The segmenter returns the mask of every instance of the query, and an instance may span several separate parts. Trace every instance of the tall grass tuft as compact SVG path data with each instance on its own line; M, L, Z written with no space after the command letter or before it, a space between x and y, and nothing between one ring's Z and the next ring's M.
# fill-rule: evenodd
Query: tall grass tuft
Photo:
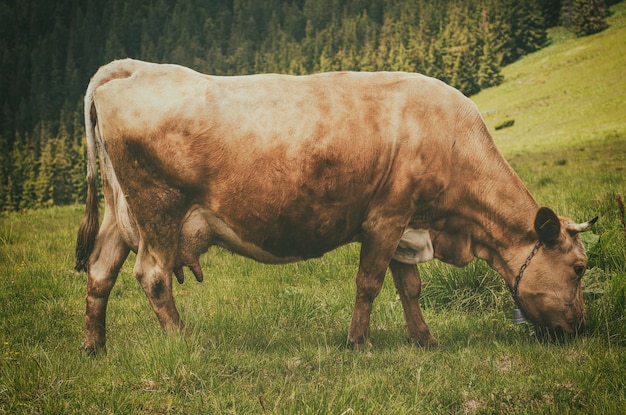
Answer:
M433 263L425 266L422 275L425 282L422 294L422 301L425 307L430 308L450 310L465 312L481 312L497 310L503 307L509 294L501 277L483 261L475 260L461 270L450 265L439 263Z

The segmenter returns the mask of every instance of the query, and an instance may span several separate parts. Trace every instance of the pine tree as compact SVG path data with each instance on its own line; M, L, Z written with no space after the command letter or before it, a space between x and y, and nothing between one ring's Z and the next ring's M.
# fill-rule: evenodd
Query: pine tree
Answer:
M465 49L456 55L456 59L452 71L450 84L461 91L463 93L468 96L475 94L480 91L480 87L477 81L476 72L477 74L477 69L476 60L469 49Z
M3 211L14 211L18 209L21 196L21 191L23 179L23 168L21 168L21 163L22 153L21 149L23 144L23 140L19 134L17 134L10 152L6 169L10 173L7 177L6 182L6 188L3 203Z
M19 204L16 210L33 209L39 207L37 195L37 172L35 168L38 166L35 164L36 159L34 153L29 152L26 156L27 165L31 167L24 172L24 179L22 183L22 191L19 197ZM32 164L29 163L32 159Z
M51 206L54 202L53 196L54 188L54 148L56 139L49 138L43 143L38 161L38 169L34 183L34 189L36 205L41 206Z
M509 0L510 13L508 17L511 31L510 37L511 41L506 59L507 64L512 62L520 57L537 50L546 44L547 34L540 5L538 0Z
M23 137L18 135L14 142L10 157L11 163L11 175L7 183L7 191L5 209L12 211L36 207L37 203L35 191L36 167L36 155L32 139L28 136Z
M563 0L562 16L563 24L571 30L578 36L585 36L599 32L607 28L607 23L605 19L607 11L604 0Z
M486 43L483 45L482 54L479 56L478 63L477 83L480 89L498 85L502 82L503 78L500 70L500 66L497 64L498 60L494 52L490 43Z
M0 135L0 212L4 211L6 206L9 189L10 171L10 163L8 147L8 141L3 137L5 136Z
M542 12L544 19L545 27L547 28L559 25L559 19L561 7L561 0L542 0L541 3Z
M477 83L480 88L485 88L497 85L501 83L503 78L500 69L500 64L502 57L498 52L502 47L502 43L499 37L497 24L491 21L488 10L484 7L481 12L478 37L476 45L476 48L482 44L481 52L478 58L478 64Z
M116 28L112 28L109 32L104 47L104 58L103 63L117 59L128 57L128 53L126 52L124 47L122 43L119 39L118 31Z
M430 41L428 46L427 53L423 62L423 67L424 73L430 76L441 80L446 81L446 76L444 72L444 62L445 50L443 38L439 37Z
M86 146L83 139L79 143L75 143L71 148L69 153L70 155L70 180L72 191L71 202L78 203L83 202L85 199L87 188L87 183L85 179L86 167Z
M65 205L73 202L72 170L71 153L71 139L64 124L58 134L53 140L53 153L54 157L52 167L52 191L51 195L52 204L57 205Z
M442 42L442 47L445 48L445 53L442 58L443 62L444 81L468 95L474 93L476 83L474 78L477 70L476 61L472 55L471 46L475 42L469 29L468 21L470 17L470 12L465 5L457 4L450 8L445 28L439 35Z

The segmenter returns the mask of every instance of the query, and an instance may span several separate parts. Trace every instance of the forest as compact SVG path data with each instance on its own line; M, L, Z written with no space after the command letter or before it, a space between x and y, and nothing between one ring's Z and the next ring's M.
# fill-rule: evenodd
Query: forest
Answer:
M299 74L340 70L372 71L385 70L419 72L443 80L469 96L503 81L500 68L548 44L547 29L562 24L580 37L606 29L606 11L615 0L193 0L12 0L0 2L0 212L13 211L82 202L86 193L84 131L82 117L82 99L89 80L98 67L114 59L130 57L151 61L181 64L202 72L218 75L235 75L268 72Z

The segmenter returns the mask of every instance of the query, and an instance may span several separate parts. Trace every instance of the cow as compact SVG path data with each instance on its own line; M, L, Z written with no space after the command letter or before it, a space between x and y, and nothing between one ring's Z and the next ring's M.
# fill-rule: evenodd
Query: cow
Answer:
M421 280L417 264L434 258L461 267L476 258L484 260L502 276L516 303L530 321L546 333L578 333L585 324L581 282L588 261L578 234L589 229L595 220L578 224L539 205L497 149L475 103L441 81L418 74L393 72L341 72L296 76L269 74L218 77L202 74L185 67L126 59L105 64L93 76L86 91L84 109L88 160L86 205L77 240L75 269L87 271L87 284L84 350L91 354L106 349L106 305L118 273L131 250L137 254L133 272L165 331L177 331L184 327L171 294L173 275L182 283L186 266L200 282L204 277L198 258L214 245L263 263L278 264L318 257L344 244L361 243L354 308L346 342L357 350L370 346L370 312L389 267L404 311L410 341L425 348L438 345L422 316L420 305ZM98 157L105 205L104 216L99 225L97 170Z

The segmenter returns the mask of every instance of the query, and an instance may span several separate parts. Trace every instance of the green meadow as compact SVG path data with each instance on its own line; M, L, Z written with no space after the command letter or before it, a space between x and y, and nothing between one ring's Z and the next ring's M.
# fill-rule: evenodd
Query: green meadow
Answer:
M265 266L214 248L201 259L206 279L199 285L188 273L186 282L173 288L178 307L189 329L185 335L163 334L143 292L132 275L133 256L124 265L108 304L108 354L90 357L81 352L86 275L73 271L74 240L84 206L59 207L0 215L0 413L22 414L247 414L251 413L316 414L626 414L626 232L615 195L626 197L626 3L614 6L607 31L580 39L559 28L550 31L551 45L503 69L505 82L474 97L500 149L540 203L580 222L601 216L592 233L585 234L590 266L583 282L589 327L584 336L562 343L543 344L534 337L531 326L511 324L512 301L500 277L478 260L462 270L435 261L419 266L424 280L423 303L425 318L442 346L428 351L408 344L401 305L389 277L373 307L371 340L375 348L365 352L350 351L345 345L354 297L359 245L348 245L321 258L284 266ZM495 129L508 121L511 126Z

